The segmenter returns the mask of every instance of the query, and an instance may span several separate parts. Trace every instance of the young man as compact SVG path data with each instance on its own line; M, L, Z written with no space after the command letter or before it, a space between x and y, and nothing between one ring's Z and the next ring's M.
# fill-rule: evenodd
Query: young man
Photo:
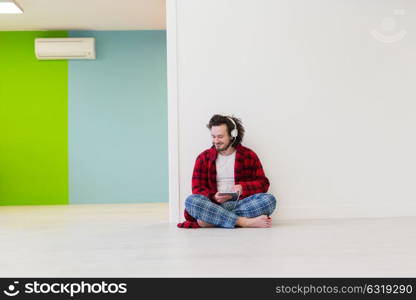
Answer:
M207 126L211 132L213 146L203 152L197 157L192 178L192 194L185 200L185 221L177 225L181 228L220 227L226 228L243 227L266 228L271 227L271 220L270 216L276 207L276 200L274 196L267 192L270 184L264 173L261 163L255 152L241 145L245 131L240 120L233 117L214 115ZM227 192L239 192L241 197L236 201L231 201L232 197L228 195L220 195Z

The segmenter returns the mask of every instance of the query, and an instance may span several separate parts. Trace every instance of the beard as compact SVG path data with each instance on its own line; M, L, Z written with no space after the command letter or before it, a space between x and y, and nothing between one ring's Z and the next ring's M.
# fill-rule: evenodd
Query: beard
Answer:
M226 143L218 144L214 144L213 142L213 144L218 152L226 151L231 145L231 140L229 143L225 144Z

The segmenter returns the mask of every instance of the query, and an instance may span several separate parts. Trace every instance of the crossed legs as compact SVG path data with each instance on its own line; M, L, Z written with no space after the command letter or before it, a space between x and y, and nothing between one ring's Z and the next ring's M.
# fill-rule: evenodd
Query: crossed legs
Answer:
M262 228L271 227L271 220L269 216L276 209L276 199L272 194L266 193L259 193L243 199L235 203L235 201L228 201L220 205L211 202L207 197L197 194L193 194L188 197L185 202L185 207L189 214L198 220L198 224L202 227L216 227L233 228L237 226L242 227L258 227Z

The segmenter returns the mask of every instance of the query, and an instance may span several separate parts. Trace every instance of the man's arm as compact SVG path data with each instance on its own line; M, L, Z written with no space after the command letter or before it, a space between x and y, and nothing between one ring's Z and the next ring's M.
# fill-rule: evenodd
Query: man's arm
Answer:
M209 198L209 199L213 199L214 194L210 191L208 184L208 174L206 161L202 154L200 154L197 158L195 164L192 177L192 193L195 194L199 194Z
M253 153L253 167L254 168L253 173L254 175L252 180L238 183L242 186L242 194L239 198L245 198L254 194L259 193L267 193L270 183L268 179L265 175L262 165L259 159L255 153Z

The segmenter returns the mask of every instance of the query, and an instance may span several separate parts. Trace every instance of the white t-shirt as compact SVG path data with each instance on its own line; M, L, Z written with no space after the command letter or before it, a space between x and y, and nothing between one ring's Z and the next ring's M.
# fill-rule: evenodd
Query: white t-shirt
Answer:
M216 161L217 181L217 188L218 192L232 192L232 188L235 184L234 175L234 167L235 163L236 151L231 154L226 156L224 155L218 154Z

